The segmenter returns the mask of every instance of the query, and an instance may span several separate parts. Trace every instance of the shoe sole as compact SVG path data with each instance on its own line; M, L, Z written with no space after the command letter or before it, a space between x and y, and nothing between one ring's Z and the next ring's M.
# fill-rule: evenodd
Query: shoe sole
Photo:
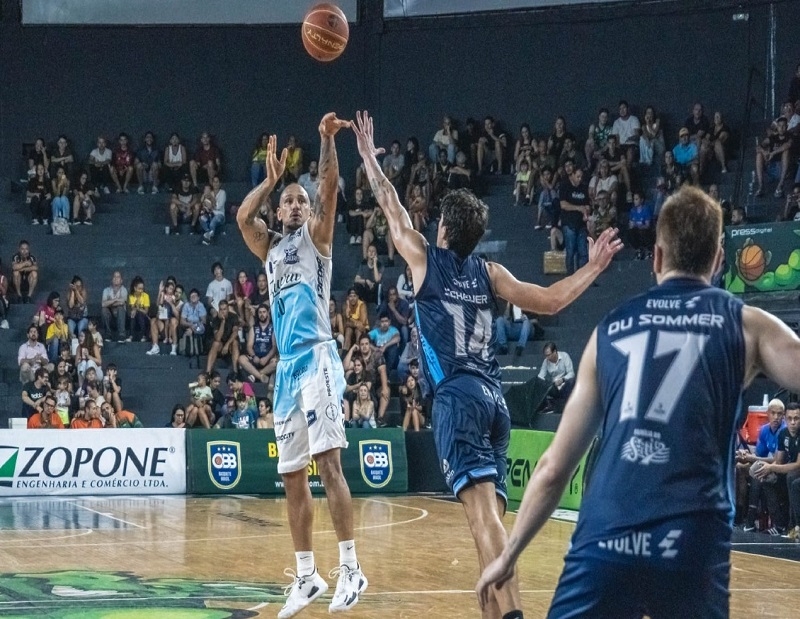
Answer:
M328 588L328 584L323 579L324 587L320 587L319 591L311 597L307 599L307 603L290 613L286 614L282 614L283 609L277 615L278 619L288 619L298 614L316 600L327 592Z
M353 601L349 605L335 608L331 605L329 605L329 613L332 614L344 612L352 608L359 602L360 596L367 589L368 585L368 580L362 574L362 585L359 589Z

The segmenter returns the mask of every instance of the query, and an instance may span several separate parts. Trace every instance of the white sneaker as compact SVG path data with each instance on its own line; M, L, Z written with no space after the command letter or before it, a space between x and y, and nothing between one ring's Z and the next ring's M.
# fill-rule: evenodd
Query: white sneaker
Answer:
M153 185L151 189L151 194L158 194L158 190L159 191L157 186Z
M329 607L329 613L342 612L348 610L358 603L360 594L365 591L368 585L368 581L359 567L353 570L344 564L330 572L329 577L332 578L338 576L337 586Z
M177 346L176 344L172 344L171 346L171 350L169 354L172 356L176 356L177 354Z
M351 245L355 245L356 243L356 239L355 235L351 235L350 237L349 244Z
M141 185L140 185L137 190L137 192L139 195L143 195L145 192L144 187Z
M8 321L4 319L1 323L0 321L0 329L9 329L9 325Z
M295 615L327 591L328 585L326 581L321 577L316 569L311 575L297 577L294 570L287 568L284 572L285 575L293 578L293 582L284 589L287 599L284 605L277 615L278 619L286 619Z
M157 344L150 347L152 348L145 353L148 355L159 355L160 353L160 349L158 345Z
M362 241L362 236L357 236L356 239L356 244L360 244Z

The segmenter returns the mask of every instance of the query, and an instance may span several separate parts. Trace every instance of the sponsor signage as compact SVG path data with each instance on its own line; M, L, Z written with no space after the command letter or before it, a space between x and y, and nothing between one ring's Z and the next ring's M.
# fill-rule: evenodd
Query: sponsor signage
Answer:
M800 290L800 221L789 221L760 224L748 224L744 226L728 226L725 230L725 267L723 281L726 290L735 294L781 292Z
M182 494L186 492L185 430L137 429L87 430L12 430L0 432L0 496L51 495L146 494Z
M205 494L231 493L284 495L283 481L277 470L278 450L274 430L196 430L186 433L189 476L188 484L190 493ZM373 430L347 430L348 447L341 452L342 468L352 494L389 493L407 492L408 474L404 433L400 428ZM325 493L317 462L313 461L308 465L309 485L313 494Z
M507 483L508 497L510 501L521 501L529 480L534 471L539 460L553 439L555 433L542 431L513 429L511 435L507 456ZM559 502L559 507L563 509L579 509L582 496L586 466L586 456L585 454L572 476Z

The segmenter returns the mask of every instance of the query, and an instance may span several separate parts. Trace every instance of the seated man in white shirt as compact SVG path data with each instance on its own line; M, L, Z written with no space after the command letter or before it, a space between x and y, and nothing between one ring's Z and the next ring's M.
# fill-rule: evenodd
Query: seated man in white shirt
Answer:
M540 369L538 377L550 385L545 402L552 406L556 400L565 402L569 396L575 383L575 373L572 359L567 353L558 351L555 342L547 342L543 348L544 360Z

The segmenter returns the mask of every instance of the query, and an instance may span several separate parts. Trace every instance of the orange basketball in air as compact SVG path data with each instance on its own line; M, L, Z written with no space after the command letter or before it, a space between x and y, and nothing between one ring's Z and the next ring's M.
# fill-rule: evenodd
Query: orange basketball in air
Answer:
M739 256L739 260L738 269L744 281L753 282L759 279L765 270L766 264L766 260L763 249L757 245L748 245L743 247Z
M349 38L349 26L345 15L338 6L327 3L320 3L310 9L304 18L302 25L302 42L308 54L315 59L322 62L330 62L337 58L343 53Z

